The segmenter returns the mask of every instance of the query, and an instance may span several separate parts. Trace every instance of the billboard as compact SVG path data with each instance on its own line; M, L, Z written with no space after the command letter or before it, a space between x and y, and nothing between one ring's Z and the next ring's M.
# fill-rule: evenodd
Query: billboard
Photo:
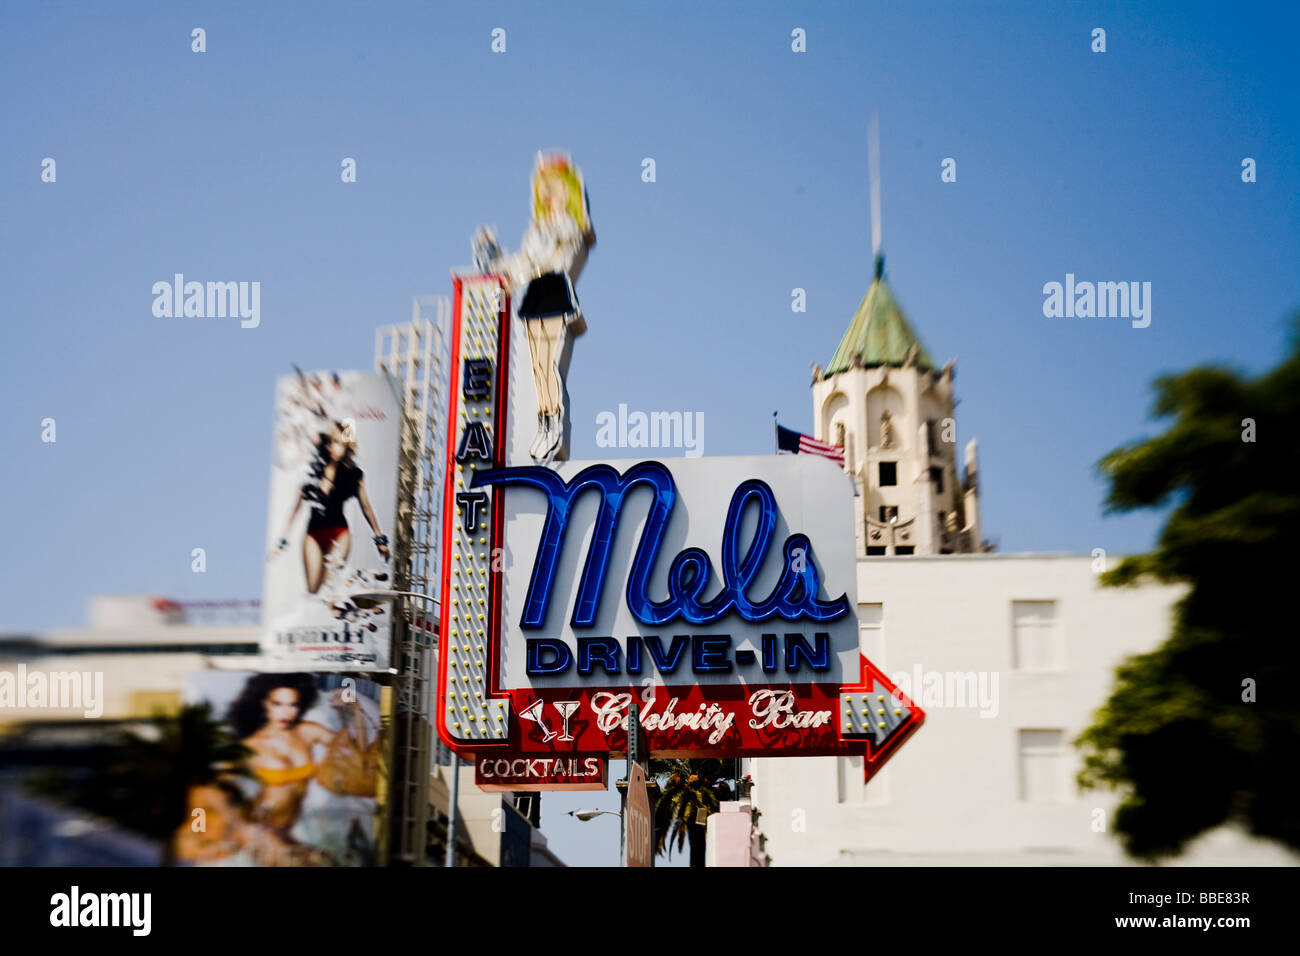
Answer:
M531 369L514 359L519 333L493 277L458 279L453 328L441 609L446 651L440 656L438 728L449 747L482 755L498 750L524 755L626 752L629 707L638 704L649 750L655 756L702 756L862 754L869 777L921 723L925 715L860 653L851 485L832 463L812 455L542 462L519 446L534 429L527 411Z
M396 392L386 375L351 371L299 373L278 380L264 580L262 651L267 669L323 671L381 671L390 668L391 613L387 604L360 608L352 597L359 592L393 588L390 539L396 516L401 406Z
M190 788L188 821L178 829L174 845L177 862L198 865L243 866L363 866L376 864L375 821L380 739L381 686L362 677L292 673L256 673L212 670L192 673L185 692L186 704L208 703L214 719L223 722L249 752L241 765L227 768L211 785Z

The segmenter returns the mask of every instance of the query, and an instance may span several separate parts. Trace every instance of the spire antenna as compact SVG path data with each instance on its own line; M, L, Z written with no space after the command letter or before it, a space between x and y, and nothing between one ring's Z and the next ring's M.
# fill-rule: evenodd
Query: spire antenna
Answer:
M883 259L881 253L882 238L881 213L878 112L873 111L868 130L870 197L872 232L872 251L877 277L881 276L883 269Z

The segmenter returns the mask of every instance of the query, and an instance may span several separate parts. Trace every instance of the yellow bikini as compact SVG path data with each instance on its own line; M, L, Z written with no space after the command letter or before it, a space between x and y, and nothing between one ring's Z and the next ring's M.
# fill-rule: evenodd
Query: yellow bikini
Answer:
M316 768L314 764L310 762L301 766L289 768L267 768L257 767L253 768L254 772L261 781L268 786L290 784L310 779L314 775Z

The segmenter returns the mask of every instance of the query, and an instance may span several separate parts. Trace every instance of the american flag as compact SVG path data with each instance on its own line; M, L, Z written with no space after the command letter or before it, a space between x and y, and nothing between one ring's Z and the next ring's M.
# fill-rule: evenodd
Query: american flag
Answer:
M830 459L842 468L845 463L845 452L843 446L825 443L794 430L776 425L778 454L812 454Z

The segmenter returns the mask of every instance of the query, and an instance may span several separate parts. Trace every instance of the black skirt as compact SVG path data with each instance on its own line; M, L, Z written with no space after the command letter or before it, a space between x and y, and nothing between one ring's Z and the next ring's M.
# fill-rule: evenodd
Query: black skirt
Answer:
M519 317L524 320L537 320L556 317L570 317L578 314L578 303L570 281L567 275L561 272L550 272L542 275L530 281L518 309Z

